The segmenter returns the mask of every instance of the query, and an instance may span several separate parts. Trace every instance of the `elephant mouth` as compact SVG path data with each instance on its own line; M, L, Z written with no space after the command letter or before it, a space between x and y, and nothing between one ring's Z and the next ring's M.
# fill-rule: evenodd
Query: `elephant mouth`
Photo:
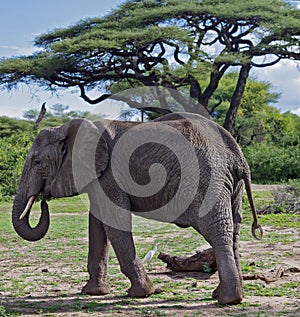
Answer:
M39 193L39 197L43 200L49 200L53 197L51 193L51 186L45 181L47 180L43 180L43 183Z
M44 202L51 200L51 198L52 198L50 194L43 194L45 193L38 195L33 195L28 198L27 203L24 209L19 218L21 220L28 214L29 214L31 210L34 203L38 200Z
M52 197L50 190L46 190L46 182L44 181L41 188L40 192L29 196L27 200L27 203L24 209L19 218L21 220L27 215L29 214L33 205L36 201L40 201L44 202L49 201Z
M52 199L53 197L50 192L44 192L39 195L41 200L48 201Z

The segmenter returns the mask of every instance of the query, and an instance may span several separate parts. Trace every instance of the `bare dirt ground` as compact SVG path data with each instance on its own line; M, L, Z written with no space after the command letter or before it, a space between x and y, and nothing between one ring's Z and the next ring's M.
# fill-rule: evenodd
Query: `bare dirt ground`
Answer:
M7 311L13 310L21 316L77 316L81 317L90 316L142 316L146 317L157 316L205 316L209 317L216 316L261 316L300 316L300 300L293 295L275 296L246 296L242 304L237 306L219 306L215 301L210 299L211 290L207 290L218 285L218 273L211 275L207 273L185 272L171 272L160 265L153 267L150 272L151 279L160 280L158 287L163 288L159 298L151 297L145 299L129 300L123 296L119 296L120 291L112 289L112 294L101 297L91 296L80 296L79 292L82 285L77 285L74 289L74 283L57 284L55 272L61 270L62 263L56 262L51 265L50 271L55 273L47 275L44 271L44 280L41 285L38 277L33 276L32 281L36 286L29 296L13 297L2 291L0 295L0 302ZM272 274L269 269L263 269L264 264L274 261L274 268L279 265L285 268L300 267L300 244L299 240L290 244L281 243L271 244L265 241L255 244L250 241L242 241L240 249L242 258L246 258L255 266L260 266L259 273ZM260 285L263 290L273 289L289 283L294 283L295 291L299 292L300 278L300 273L289 272L285 274L275 282L268 284L262 281L254 281L256 285ZM184 298L180 301L170 301L170 289L165 293L167 300L162 299L164 286L171 280L176 280L182 284L181 292ZM26 272L26 268L15 270L13 266L13 259L6 264L11 266L11 278L18 279ZM295 237L300 237L296 229L286 229L287 232ZM189 300L189 293L200 298L199 303L193 299ZM41 265L36 258L37 271L41 271ZM245 281L245 285L253 285L253 281ZM272 228L264 228L266 233L271 232ZM71 274L66 267L66 275ZM65 291L65 295L61 295L61 289ZM0 316L13 316L2 314L0 310ZM178 295L177 289L172 295ZM79 274L86 275L86 273L73 272ZM39 313L35 310L39 306Z
M15 316L64 316L68 317L107 316L119 317L124 316L142 317L165 316L198 316L211 317L216 316L255 317L284 316L293 317L300 316L300 273L287 271L278 280L268 284L262 280L245 281L246 296L242 304L234 306L219 306L216 301L211 299L211 291L218 285L218 274L190 272L172 272L164 268L164 264L156 260L150 271L150 278L155 281L155 286L161 289L161 293L144 299L129 299L124 296L124 290L117 289L112 285L111 294L102 297L92 296L80 296L80 290L87 277L85 266L87 259L81 259L80 263L75 263L67 267L63 261L57 260L45 266L43 259L39 259L32 255L30 266L17 266L16 259L12 258L1 258L0 263L2 282L2 287L0 293L0 307L5 308L0 311L0 317ZM291 236L291 241L280 242L268 239L268 235L275 232L274 228L264 226L265 238L261 241L241 241L240 246L241 259L246 259L250 266L259 274L274 275L271 268L275 270L279 267L300 269L300 240L298 228L281 228L279 234ZM33 270L31 277L26 277L30 290L30 295L13 296L9 291L5 291L5 285L9 286L12 281L20 281L24 275ZM181 284L180 289L170 289L165 286L175 281ZM281 293L288 285L294 292ZM29 250L25 248L20 253L28 254ZM6 245L1 245L0 252L5 250ZM202 245L201 250L206 249L209 245ZM298 214L294 221L299 221ZM253 287L255 295L250 291Z
M280 189L280 188L284 188L284 185L271 184L267 185L261 184L252 184L251 186L253 191L274 191Z

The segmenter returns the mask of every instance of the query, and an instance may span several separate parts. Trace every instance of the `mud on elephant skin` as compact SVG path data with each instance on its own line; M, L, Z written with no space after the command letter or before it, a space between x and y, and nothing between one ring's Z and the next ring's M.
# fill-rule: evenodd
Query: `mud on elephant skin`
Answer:
M82 192L87 192L90 200L88 269L89 280L82 290L82 294L94 294L101 295L109 293L109 286L107 281L108 261L108 252L110 243L114 249L122 271L132 282L128 294L137 298L151 295L155 290L135 250L131 229L131 217L132 213L145 217L176 224L181 227L192 227L206 238L214 249L220 278L220 282L213 294L220 304L235 304L241 302L244 295L239 257L238 246L243 189L245 185L253 216L252 234L256 237L256 229L260 230L251 192L249 167L238 145L229 133L213 122L199 115L184 113L166 115L154 121L143 123L102 120L94 122L81 119L75 119L59 127L42 130L36 138L28 154L13 205L12 220L16 232L26 240L39 240L46 234L49 224L49 215L46 199L77 195ZM43 197L41 219L34 229L29 224L30 208L39 194Z

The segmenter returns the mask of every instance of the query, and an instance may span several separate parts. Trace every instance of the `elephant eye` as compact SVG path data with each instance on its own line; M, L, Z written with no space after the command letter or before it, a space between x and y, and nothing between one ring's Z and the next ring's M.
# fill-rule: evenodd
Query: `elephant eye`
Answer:
M37 159L35 159L34 164L37 166L41 166L41 160Z

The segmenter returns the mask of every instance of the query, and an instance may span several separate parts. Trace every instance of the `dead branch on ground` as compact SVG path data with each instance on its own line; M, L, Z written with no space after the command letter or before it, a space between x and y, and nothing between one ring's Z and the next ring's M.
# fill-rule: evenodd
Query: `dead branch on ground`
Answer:
M189 257L172 256L161 252L158 256L158 258L167 264L167 268L173 271L180 272L198 272L213 273L217 271L216 259L212 248L197 253ZM295 267L284 269L283 267L279 267L266 274L243 274L243 280L262 280L268 284L276 281L281 278L287 273L300 273L300 269Z

